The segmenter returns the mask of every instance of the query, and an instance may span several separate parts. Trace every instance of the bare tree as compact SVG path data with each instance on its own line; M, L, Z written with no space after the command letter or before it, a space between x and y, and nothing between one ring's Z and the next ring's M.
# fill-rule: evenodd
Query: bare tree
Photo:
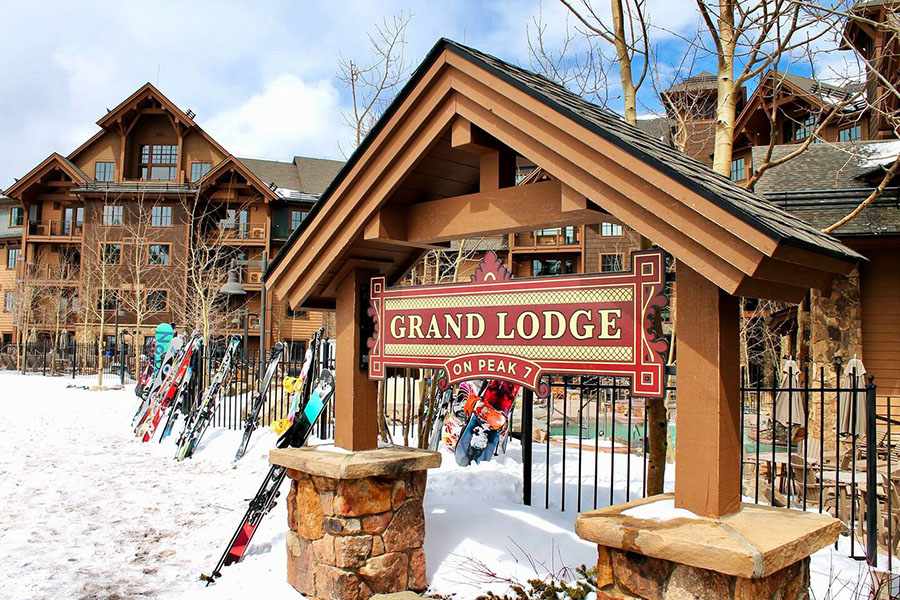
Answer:
M609 24L597 13L590 0L580 0L577 4L572 0L559 0L585 28L583 32L588 39L595 38L610 44L615 50L615 63L618 67L622 90L624 119L633 126L637 121L637 94L647 76L650 63L649 23L645 10L646 0L609 0L611 16Z
M352 104L350 110L342 113L346 124L354 130L354 143L358 146L391 101L399 88L407 79L412 68L405 56L406 43L406 29L413 16L411 12L401 13L385 20L375 26L374 32L368 33L372 57L368 60L362 62L340 56L338 78L349 88Z

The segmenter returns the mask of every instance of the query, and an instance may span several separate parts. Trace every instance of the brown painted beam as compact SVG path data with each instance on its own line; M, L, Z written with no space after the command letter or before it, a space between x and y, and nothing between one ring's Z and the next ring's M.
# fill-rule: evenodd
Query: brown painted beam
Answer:
M365 241L385 242L397 245L413 247L428 250L440 250L448 248L448 244L431 244L407 240L407 206L386 205L375 214L365 226L363 237Z
M679 260L676 266L678 292L676 296L676 325L678 333L677 419L678 443L676 448L675 505L703 516L720 517L739 511L741 498L740 468L742 455L739 349L739 305L737 297L727 294Z
M352 269L337 286L336 316L335 403L335 445L346 450L357 451L375 449L377 445L377 383L368 378L367 373L360 369L361 347L360 316L365 307L361 306L361 286L369 282L370 272L360 269Z
M519 231L528 231L538 228L562 226L601 222L608 217L606 213L589 207L563 211L563 187L560 182L552 180L532 184L436 200L410 205L407 209L407 240L431 243L469 237L487 236ZM568 208L573 208L570 201Z
M451 147L457 150L475 154L481 154L493 152L506 148L506 146L493 137L464 118L460 117L454 120L451 126Z

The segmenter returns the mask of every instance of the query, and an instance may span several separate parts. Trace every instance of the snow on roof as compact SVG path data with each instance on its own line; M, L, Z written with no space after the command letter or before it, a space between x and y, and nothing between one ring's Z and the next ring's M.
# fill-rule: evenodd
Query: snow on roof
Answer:
M863 144L856 147L856 151L866 158L860 162L860 167L864 169L888 165L894 162L900 152L900 140L892 140L890 141L880 141L875 143Z
M305 193L298 190L278 187L275 191L281 198L297 200L306 200L314 202L318 199L318 195Z

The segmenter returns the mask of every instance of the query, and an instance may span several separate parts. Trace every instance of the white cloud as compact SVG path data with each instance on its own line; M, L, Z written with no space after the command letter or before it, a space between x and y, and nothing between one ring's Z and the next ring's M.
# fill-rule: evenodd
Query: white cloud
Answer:
M330 80L307 82L295 75L285 73L266 83L262 91L253 95L238 106L223 110L204 122L204 129L233 154L240 156L287 159L297 154L340 158L337 143L339 137L348 138L349 129L340 121L339 93Z

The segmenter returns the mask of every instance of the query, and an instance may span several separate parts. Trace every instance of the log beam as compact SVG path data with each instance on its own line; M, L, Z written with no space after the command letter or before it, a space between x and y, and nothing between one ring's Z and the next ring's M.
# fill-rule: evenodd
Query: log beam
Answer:
M405 206L406 235L401 239L407 242L432 244L457 239L496 235L519 231L529 231L539 228L576 225L601 222L609 216L603 211L599 210L558 181L551 180L523 186L518 186L486 192L446 198ZM386 223L385 232L390 227Z
M739 511L741 499L740 467L742 458L739 335L739 299L727 293L680 261L676 266L678 292L676 296L676 324L678 335L677 419L678 443L676 448L675 505L703 516L717 518Z
M361 292L362 286L369 283L370 271L354 268L337 285L336 314L336 341L338 354L335 361L335 414L339 416L335 421L335 445L346 450L357 451L376 449L377 445L377 382L369 379L367 373L360 368L364 340L361 340L361 316L366 308Z

